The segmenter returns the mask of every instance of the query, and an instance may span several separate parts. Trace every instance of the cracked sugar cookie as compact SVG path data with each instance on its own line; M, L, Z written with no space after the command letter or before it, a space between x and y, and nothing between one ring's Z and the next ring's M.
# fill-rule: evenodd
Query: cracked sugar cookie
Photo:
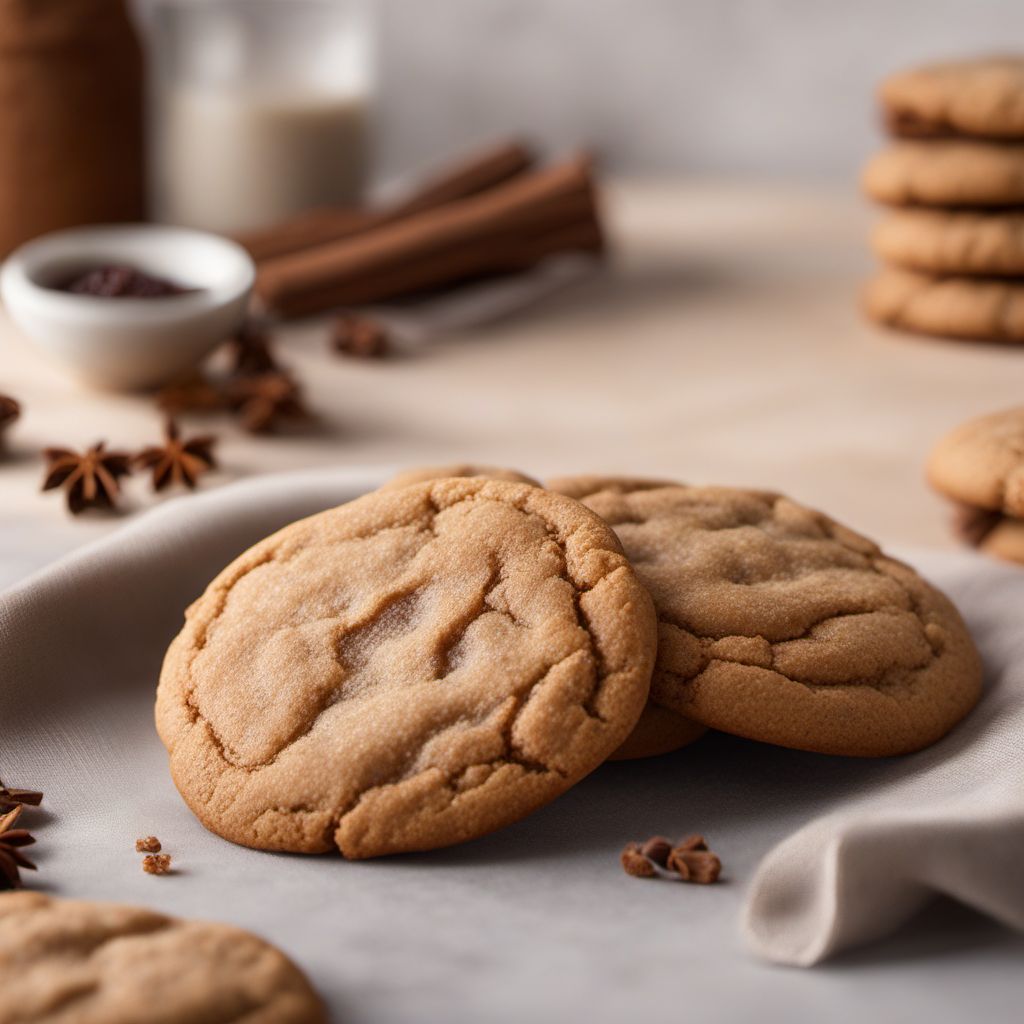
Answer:
M187 612L185 626L168 651L158 689L156 716L175 784L204 825L231 841L263 849L318 853L336 847L350 859L433 848L468 840L518 820L559 795L601 763L629 735L647 699L656 643L656 621L650 597L627 561L613 532L592 512L571 499L523 484L479 479L449 479L378 492L292 525L259 543L224 570Z
M254 1021L278 1024L327 1024L327 1014L321 1001L299 969L273 946L252 934L227 925L170 918L147 909L104 903L53 899L40 893L22 892L0 896L0 1024L41 1022L77 1024L183 1024Z
M960 616L949 600L909 567L884 555L875 544L829 518L777 494L717 487L695 487L597 479L580 489L555 480L549 486L575 494L614 528L640 578L652 594L659 619L658 657L650 691L653 701L715 729L784 746L830 754L884 756L915 751L939 739L975 705L981 689L981 660Z

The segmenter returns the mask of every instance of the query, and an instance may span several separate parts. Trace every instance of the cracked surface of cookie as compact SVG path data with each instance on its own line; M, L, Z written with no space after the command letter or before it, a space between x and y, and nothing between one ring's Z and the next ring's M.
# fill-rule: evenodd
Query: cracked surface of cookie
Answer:
M886 122L893 134L911 137L943 137L953 135L966 135L995 139L1024 138L1024 57L1007 55L983 57L930 64L892 75L881 84L879 96Z
M927 474L930 484L942 494L966 505L1003 514L1010 517L1024 518L1024 406L976 418L959 426L939 441L930 455L927 466Z
M21 892L0 896L0 978L4 997L0 1001L0 1024L209 1024L233 1024L244 1021L284 1024L327 1024L327 1011L303 974L280 951L256 936L228 925L175 919L145 909L114 904L53 899L41 893Z
M895 269L880 271L867 285L863 295L863 310L869 318L881 324L912 332L947 337L1019 344L1024 341L1024 287L1014 279L988 279L965 277L939 277Z
M937 140L922 142L904 141L895 143L871 158L864 167L861 180L863 188L871 198L885 204L951 207L999 207L1024 203L1024 144L997 145L961 140Z
M397 489L413 484L448 478L481 478L502 480L540 486L538 481L513 469L468 463L443 466L414 467L399 473L382 485L381 490L390 490Z
M1024 276L1024 215L1010 212L944 211L919 208L890 209L872 231L872 249L884 262L911 270L940 275Z
M652 593L659 620L659 646L651 693L654 701L716 729L785 746L831 754L883 756L915 751L939 739L975 705L981 689L981 660L962 620L949 600L905 565L885 556L874 543L817 512L774 493L715 487L666 486L641 488L606 480L593 492L579 497L615 529L640 578Z
M638 722L631 733L608 760L630 760L663 755L687 746L704 736L708 730L701 724L648 700ZM610 477L592 474L552 478L547 484L550 489L578 500L605 488L640 490L665 486L671 482L637 477Z
M256 545L224 570L187 612L185 627L168 650L158 690L156 725L170 753L172 775L187 803L207 827L234 842L265 849L320 853L336 847L350 859L438 847L477 837L519 819L560 794L602 762L628 736L646 700L656 641L654 607L608 526L578 502L527 485L480 479L447 479L372 494L288 527Z

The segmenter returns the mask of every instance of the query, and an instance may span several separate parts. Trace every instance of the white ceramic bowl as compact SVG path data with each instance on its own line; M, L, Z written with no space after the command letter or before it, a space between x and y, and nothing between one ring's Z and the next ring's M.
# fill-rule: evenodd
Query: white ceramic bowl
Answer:
M157 387L183 374L242 325L255 275L254 264L244 248L220 236L176 227L140 224L76 228L45 235L22 246L7 259L0 274L0 294L10 316L26 335L88 383L104 388L129 390ZM79 272L105 265L124 265L196 290L180 295L156 298L109 298L72 294L58 287Z

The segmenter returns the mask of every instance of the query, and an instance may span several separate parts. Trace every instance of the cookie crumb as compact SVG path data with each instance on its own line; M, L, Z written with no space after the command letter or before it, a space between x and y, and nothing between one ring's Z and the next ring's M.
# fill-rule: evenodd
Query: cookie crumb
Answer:
M171 873L171 859L170 855L164 854L151 854L144 857L142 864L143 872L155 875L166 875Z
M136 839L135 848L136 852L153 854L161 852L162 846L160 840L154 836L147 837Z
M640 844L631 841L622 852L620 859L624 870L629 876L646 878L654 877L657 873L653 863L642 852Z

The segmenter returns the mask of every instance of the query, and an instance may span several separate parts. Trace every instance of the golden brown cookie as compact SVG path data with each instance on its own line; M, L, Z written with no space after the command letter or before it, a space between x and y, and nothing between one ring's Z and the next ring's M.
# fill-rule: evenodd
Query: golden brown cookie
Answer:
M1011 343L1024 342L1024 285L1013 280L963 277L937 277L895 269L879 271L866 287L863 296L864 311L873 321L910 332L959 338Z
M1001 513L1011 517L1024 518L1024 406L976 418L958 427L939 441L930 455L927 466L927 477L933 487L946 496L971 507Z
M647 698L656 642L656 622L651 602L611 531L595 514L571 499L523 484L480 479L449 479L378 492L290 526L259 543L226 568L187 612L185 627L168 650L158 690L156 725L170 753L172 775L185 800L207 827L234 842L265 849L320 853L336 847L350 859L432 848L472 839L517 820L561 794L606 759L633 729Z
M649 700L633 731L620 747L610 756L609 760L629 760L662 755L682 748L701 738L707 731L706 727L658 705ZM604 488L642 490L665 486L670 482L658 479L625 476L611 477L595 474L584 474L551 479L547 483L549 489L579 500Z
M678 750L695 742L708 732L706 727L673 711L648 701L636 725L628 737L609 757L609 761L632 760L663 755Z
M113 904L53 899L37 892L0 894L0 1024L196 1024L216 1024L245 1021L279 1024L327 1024L326 1010L304 975L278 950L253 934L225 925L176 919L141 908Z
M895 266L930 274L945 275L1024 276L1024 214L1011 212L944 211L920 208L891 209L875 227L872 234L872 249L882 260Z
M879 95L885 121L894 134L911 137L938 137L962 135L1002 139L1024 137L1024 57L1005 55L934 63L890 76L881 85Z
M862 174L862 187L871 198L886 204L950 207L999 207L1024 203L1024 145L999 144L959 140L896 142L869 160Z
M915 751L939 739L974 706L981 689L981 661L961 618L951 603L907 566L885 556L875 544L825 516L774 493L715 487L669 486L639 489L609 481L581 499L616 530L627 554L652 595L659 618L658 658L650 693L658 703L713 728L780 745L831 754L883 756Z
M516 482L539 486L538 481L515 470L504 468L467 463L444 466L433 466L412 468L399 473L383 485L380 489L392 490L418 483L447 478L483 478Z

